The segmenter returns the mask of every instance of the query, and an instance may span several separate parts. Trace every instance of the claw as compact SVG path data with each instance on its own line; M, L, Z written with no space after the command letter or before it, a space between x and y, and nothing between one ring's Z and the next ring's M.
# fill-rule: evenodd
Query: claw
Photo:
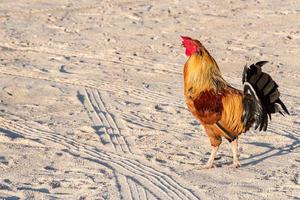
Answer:
M237 160L233 162L233 167L237 168L241 167L241 165L239 161Z

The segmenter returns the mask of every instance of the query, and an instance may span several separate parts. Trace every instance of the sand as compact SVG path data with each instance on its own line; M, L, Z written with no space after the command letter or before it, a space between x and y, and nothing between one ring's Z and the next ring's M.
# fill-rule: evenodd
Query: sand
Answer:
M295 0L281 1L277 0L263 1L197 1L127 1L65 0L41 1L20 0L20 1L0 1L0 170L0 199L142 199L240 199L263 200L300 199L300 80L299 66L300 60L300 3ZM237 169L232 167L232 156L229 143L224 140L215 162L218 167L208 170L201 169L209 157L210 145L204 131L188 110L183 99L183 66L186 60L179 35L186 35L199 39L216 59L226 80L235 87L242 88L241 78L244 65L261 60L271 61L264 68L280 86L282 98L292 115L284 117L275 114L267 132L249 131L240 138L240 156L242 167Z

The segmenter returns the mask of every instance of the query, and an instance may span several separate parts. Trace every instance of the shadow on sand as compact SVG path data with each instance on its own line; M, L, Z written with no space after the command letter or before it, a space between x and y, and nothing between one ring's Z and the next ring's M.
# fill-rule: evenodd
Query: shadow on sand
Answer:
M248 158L241 159L242 162L243 160L243 166L255 165L269 158L276 156L281 156L286 155L294 151L300 147L300 140L298 136L300 135L297 131L290 131L278 130L274 131L270 129L273 133L282 136L286 137L293 141L289 144L287 144L281 147L275 147L271 144L270 143L258 142L249 142L245 144L248 144L253 145L257 147L262 147L266 149L266 150L260 153L253 155Z

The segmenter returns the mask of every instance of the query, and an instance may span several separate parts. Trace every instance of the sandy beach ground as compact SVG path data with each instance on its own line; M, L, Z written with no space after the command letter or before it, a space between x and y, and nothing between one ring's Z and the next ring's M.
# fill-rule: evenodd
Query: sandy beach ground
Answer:
M0 132L0 199L108 199L112 200L177 199L221 199L236 200L240 199L263 200L300 199L300 75L299 71L300 57L300 2L296 0L268 0L240 1L236 0L196 1L157 1L141 1L52 0L29 0L9 1L1 0L0 5ZM284 118L279 115L274 116L267 132L249 131L240 138L240 156L242 167L237 169L232 167L232 154L227 140L222 143L216 160L217 168L206 170L199 168L207 161L210 151L210 144L203 130L187 109L183 99L183 66L186 60L179 35L186 35L199 39L216 59L226 80L235 87L242 88L241 78L244 65L261 60L271 61L264 68L280 86L279 90L291 114Z

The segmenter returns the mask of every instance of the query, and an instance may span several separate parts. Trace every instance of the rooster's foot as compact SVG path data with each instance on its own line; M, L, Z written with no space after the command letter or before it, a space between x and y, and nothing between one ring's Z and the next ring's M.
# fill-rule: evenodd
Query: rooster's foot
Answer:
M203 169L210 169L220 167L220 165L212 164L207 164L200 167Z

